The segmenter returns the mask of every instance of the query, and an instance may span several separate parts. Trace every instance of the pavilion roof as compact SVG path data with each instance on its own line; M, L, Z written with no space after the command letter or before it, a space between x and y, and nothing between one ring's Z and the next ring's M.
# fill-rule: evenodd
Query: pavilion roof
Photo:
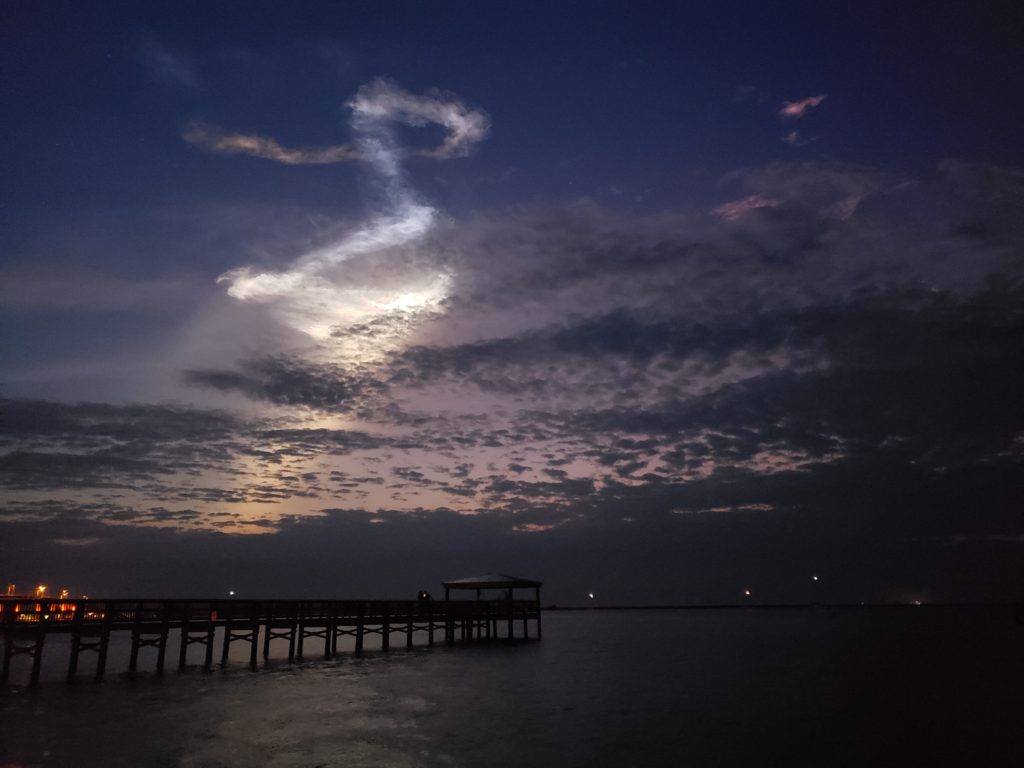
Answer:
M543 582L504 574L485 574L487 575L476 576L442 582L443 586L449 589L491 589L528 588L540 587Z

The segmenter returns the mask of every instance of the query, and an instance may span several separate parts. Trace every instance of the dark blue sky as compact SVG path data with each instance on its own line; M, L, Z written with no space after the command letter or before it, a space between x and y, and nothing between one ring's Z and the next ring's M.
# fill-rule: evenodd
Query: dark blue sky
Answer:
M0 10L0 354L4 361L0 471L8 580L61 579L93 592L137 589L137 563L122 547L205 574L213 560L254 589L298 589L240 562L284 563L304 548L324 594L359 588L358 568L340 575L331 564L340 546L351 562L390 562L396 590L477 570L521 572L551 581L564 602L596 589L621 599L730 600L750 582L773 599L806 599L810 573L828 569L834 599L999 598L1016 595L1024 536L1014 499L1021 498L1024 417L1019 406L1024 222L1022 11L1014 4L684 3L108 3L6 2ZM225 574L146 581L152 590L218 591Z
M195 118L275 135L285 144L327 144L347 133L341 104L365 81L385 74L415 93L439 86L487 109L495 126L473 169L445 169L469 187L451 201L468 208L566 195L601 195L609 184L638 195L655 206L705 200L708 193L691 180L771 160L842 160L919 174L949 155L990 162L1019 163L1024 97L1013 85L1020 70L1020 13L995 12L993 4L903 4L897 9L850 4L720 3L698 9L682 3L538 3L481 9L479 3L305 3L300 13L276 3L105 4L89 9L77 3L6 3L3 37L4 173L11 191L4 213L13 224L38 217L41 209L68 211L105 205L137 205L200 196L225 199L289 196L305 204L332 206L348 192L333 167L304 179L275 167L213 168L178 140L182 124ZM817 139L801 149L781 144L775 113L780 102L830 92L828 106L807 118L806 131ZM473 178L517 170L499 190L473 182Z

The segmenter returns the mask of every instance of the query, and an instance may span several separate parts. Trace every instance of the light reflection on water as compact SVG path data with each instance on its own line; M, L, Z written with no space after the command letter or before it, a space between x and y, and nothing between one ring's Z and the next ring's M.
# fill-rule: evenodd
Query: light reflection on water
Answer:
M99 686L84 679L71 688L59 681L59 663L36 693L14 687L0 697L0 766L275 766L558 766L797 765L882 765L897 762L988 765L1024 765L1024 738L1019 727L1024 679L1024 627L1014 626L1007 609L925 609L547 613L544 641L524 644L405 650L289 665L280 659L254 673L237 663L209 672L168 673L163 681L145 673L133 681L117 673Z

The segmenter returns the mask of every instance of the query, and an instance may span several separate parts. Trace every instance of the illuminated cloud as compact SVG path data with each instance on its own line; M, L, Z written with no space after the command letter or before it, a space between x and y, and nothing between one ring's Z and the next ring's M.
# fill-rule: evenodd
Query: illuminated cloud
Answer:
M346 105L353 111L353 124L380 121L396 122L412 126L438 124L447 129L447 135L438 147L412 152L418 156L440 159L448 159L467 155L473 145L486 137L491 122L485 112L468 107L456 97L434 90L422 96L411 95L388 80L378 79L364 85ZM359 143L307 148L286 148L272 138L253 134L231 133L201 122L194 122L189 125L182 135L185 141L216 154L243 154L291 165L329 164L361 159L373 162L373 149Z
M808 216L812 210L819 216L844 220L853 215L863 200L870 195L889 189L895 189L903 181L869 168L833 163L809 163L798 164L776 163L731 172L723 177L723 183L730 184L737 183L750 195L737 205L727 204L714 212L724 217L734 219L741 217L752 207L765 207L757 204L759 200L768 200L788 208L804 210Z
M485 137L490 127L489 117L483 112L469 108L454 96L433 90L421 97L409 94L387 80L379 79L362 86L348 105L356 116L372 120L389 120L413 126L421 126L431 123L442 125L448 130L448 134L440 146L433 149L421 150L417 153L422 156L444 159L467 155L471 146Z
M798 119L803 117L810 109L818 106L827 98L827 94L820 94L815 96L809 97L798 101L788 102L784 102L778 114L781 119Z
M450 276L444 272L405 271L403 278L371 285L338 272L341 265L356 257L370 258L412 244L432 229L439 215L436 209L420 202L405 180L400 161L407 153L390 130L393 122L420 127L429 123L440 124L449 131L440 146L412 153L441 160L462 156L489 130L489 119L482 111L471 109L453 96L434 91L422 96L411 95L388 81L378 79L364 85L349 102L353 140L352 144L318 149L285 149L271 138L222 134L205 126L193 125L185 134L186 140L215 152L250 154L293 165L336 162L359 159L368 164L384 194L384 208L365 224L331 244L298 257L286 270L272 271L241 267L223 274L217 281L228 285L227 293L238 300L267 304L279 320L319 340L326 341L340 329L393 312L408 313L435 307L446 297Z
M237 363L233 357L189 366L183 379L196 390L249 401L247 414L162 406L0 401L0 480L10 497L3 511L2 560L24 570L40 560L102 564L110 551L179 551L187 541L244 569L255 551L287 561L333 563L381 551L415 574L422 541L497 557L538 547L589 546L634 537L646 554L665 542L665 569L678 560L678 548L694 538L729 550L736 530L756 541L773 532L797 551L818 546L816 522L824 513L868 550L876 539L912 534L946 552L950 537L1019 549L1017 488L1024 451L1018 351L1021 327L1019 170L946 162L940 180L911 186L871 168L817 163L776 163L731 174L728 198L780 201L770 215L750 213L739 224L711 215L626 215L584 204L496 213L435 231L424 245L362 252L317 273L337 300L344 285L354 302L379 289L382 300L450 268L449 299L411 341L397 311L385 310L324 344L401 340L379 365L357 365L302 350L286 357L262 353ZM964 197L957 213L906 222L901 205L926 203L937 186ZM272 296L272 312L302 309L309 292ZM864 194L880 202L842 221ZM972 496L990 500L963 515L961 501ZM380 139L387 159L388 136L368 124L366 138ZM412 193L395 176L395 200ZM243 545L225 533L262 536ZM97 538L91 547L64 543Z
M779 201L759 194L755 194L742 199L728 202L716 208L712 212L726 220L733 221L739 219L753 210L763 208L771 208L780 205Z
M354 148L349 145L345 145L317 148L306 148L292 149L283 147L274 139L253 134L232 134L203 123L197 122L189 125L181 136L189 143L217 154L243 154L270 160L290 165L308 165L337 163L357 159L358 155Z
M241 267L223 274L217 281L228 285L227 294L237 299L271 306L276 316L285 323L319 340L328 339L335 330L388 312L414 310L434 306L444 298L449 279L445 273L412 274L405 280L384 287L345 283L344 276L331 271L352 257L369 255L404 245L427 233L433 225L437 212L432 207L409 203L403 205L392 215L379 217L328 247L302 255L285 271L257 271L250 267Z

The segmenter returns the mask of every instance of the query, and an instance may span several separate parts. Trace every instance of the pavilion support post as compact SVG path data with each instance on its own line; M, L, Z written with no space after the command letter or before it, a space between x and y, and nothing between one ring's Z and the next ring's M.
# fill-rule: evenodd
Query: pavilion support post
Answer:
M528 621L529 611L527 603L524 600L522 607L522 616L523 636L524 640L529 638L528 627Z
M540 588L539 586L535 588L536 618L536 635L538 639L542 638L541 602L540 599Z
M413 648L413 640L414 604L410 603L408 608L406 630L406 648Z
M156 664L156 673L161 676L164 671L167 644L170 629L169 624L169 607L166 603L162 605L161 614L161 623Z
M306 621L306 613L304 604L300 604L299 608L296 645L295 654L295 658L299 660L303 659L303 651L305 635Z
M334 603L331 614L332 618L331 625L331 657L337 656L338 642L338 637L343 631L338 628L344 624L344 616L345 612L343 604Z
M479 625L481 589L477 588L475 591L475 603L473 607L472 617L470 627L470 640L476 639L480 639L480 630Z
M507 620L507 639L512 640L514 637L514 628L513 624L514 618L514 605L512 599L513 590L509 588L506 604Z
M229 656L230 644L232 640L232 626L231 619L229 618L225 621L224 634L222 644L221 664L226 664Z
M427 617L428 637L428 646L434 646L434 629L435 629L433 613L433 607L431 602L426 602Z
M143 607L140 601L136 605L131 637L131 650L129 662L129 674L134 675L137 669L137 663L141 640Z
M386 605L383 609L382 626L381 630L382 640L382 650L386 651L390 649L390 607Z
M46 635L45 619L41 619L39 628L36 630L33 647L31 653L33 659L30 684L34 686L37 685L40 677L42 658Z
M250 619L250 654L249 665L251 670L257 669L257 659L260 630L260 606L258 604L252 608ZM268 657L269 649L269 642L265 646L264 658ZM270 633L268 625L266 636L269 640Z
M205 647L204 666L205 669L210 669L212 665L214 646L214 637L216 628L213 613L207 619L207 631L204 643ZM229 631L226 625L225 631Z
M191 607L189 603L184 603L181 607L181 623L180 636L179 659L179 670L184 669L186 665L189 640L189 632L191 612ZM225 659L227 646L225 644Z
M336 623L336 609L333 603L329 609L324 632L324 659L330 659L332 655Z
M360 603L357 616L357 621L354 652L358 654L362 653L363 651L365 628L365 603Z
M275 607L273 603L267 613L267 625L263 643L262 656L265 662L269 661L270 643L272 634L272 629L275 612Z
M31 653L33 659L30 682L33 686L37 685L40 677L42 654L44 643L44 636L40 636L36 642Z
M94 680L99 681L103 679L107 659L111 627L114 617L117 608L109 603L104 605L104 619L98 643L98 657Z
M293 616L289 627L288 638L289 643L287 660L290 662L294 661L296 649L296 633L297 625L294 616Z
M448 586L445 586L445 640L446 644L450 645L454 643L454 625L452 615L452 605L450 602L450 590Z
M84 612L82 604L78 604L73 620L73 626L70 647L70 654L68 672L67 678L69 682L73 680L77 673L78 662L81 649L81 638L82 624ZM3 678L6 680L6 673Z

